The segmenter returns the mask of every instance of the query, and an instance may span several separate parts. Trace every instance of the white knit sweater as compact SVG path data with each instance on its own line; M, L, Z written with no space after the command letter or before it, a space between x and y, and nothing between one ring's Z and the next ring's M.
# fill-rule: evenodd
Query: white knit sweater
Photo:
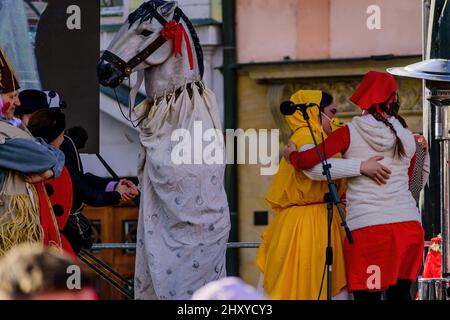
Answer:
M330 172L333 180L339 180L339 179L356 177L361 175L360 170L362 160L353 159L331 158L326 161L331 165ZM303 172L309 179L317 181L326 181L327 179L325 175L323 175L323 169L322 164L319 164L308 170L303 170ZM311 149L315 146L308 144L301 147L298 151L302 152Z
M410 221L416 221L421 222L421 217L414 199L409 190L409 184L408 169L416 150L415 140L411 132L403 127L396 118L390 118L388 122L392 123L405 148L406 156L401 159L395 156L396 139L390 128L370 115L356 117L348 125L350 132L350 145L344 157L350 159L365 160L373 156L382 155L385 159L379 162L388 167L392 173L386 185L379 186L369 178L364 175L348 180L347 201L347 221L350 229L353 230L375 225L388 224Z

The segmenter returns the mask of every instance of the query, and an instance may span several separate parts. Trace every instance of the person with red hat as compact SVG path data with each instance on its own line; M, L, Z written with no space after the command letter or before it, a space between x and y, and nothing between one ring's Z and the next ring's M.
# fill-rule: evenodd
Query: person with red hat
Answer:
M411 300L410 291L412 283L416 280L422 264L424 240L424 233L421 224L421 216L409 187L409 176L410 168L414 163L416 144L414 136L407 128L406 122L399 114L399 101L395 79L388 73L372 71L366 74L351 100L363 110L363 115L355 118L345 126L335 131L320 147L328 158L340 153L347 159L365 159L372 156L385 166L382 173L377 173L372 177L377 183L365 175L349 179L347 193L347 221L354 239L354 244L350 244L347 238L344 243L344 253L348 288L356 300L380 300L384 291L388 300ZM284 151L284 155L297 170L307 170L319 164L319 156L315 149L299 152L289 145ZM424 178L429 170L424 166Z

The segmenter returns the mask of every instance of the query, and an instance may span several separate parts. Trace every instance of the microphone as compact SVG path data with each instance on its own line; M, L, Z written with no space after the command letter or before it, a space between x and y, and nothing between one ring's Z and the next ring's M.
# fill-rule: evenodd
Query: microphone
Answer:
M284 115L288 116L293 114L298 110L305 110L310 107L319 106L315 103L295 104L291 101L284 101L286 102L282 102L280 106L280 112Z

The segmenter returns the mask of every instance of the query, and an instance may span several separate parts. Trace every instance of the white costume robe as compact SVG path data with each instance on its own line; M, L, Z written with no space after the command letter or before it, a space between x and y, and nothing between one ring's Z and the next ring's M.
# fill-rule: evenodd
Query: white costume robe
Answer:
M211 128L222 130L215 95L207 88L201 90L194 85L191 98L186 87L178 97L172 95L169 100L163 99L151 108L146 101L134 109L138 115L148 114L140 126L143 151L140 158L139 174L141 197L137 236L135 279L135 299L190 299L195 291L209 282L217 280L226 276L225 256L230 226L229 210L224 185L225 160L218 164L173 164L172 152L179 142L170 140L173 130L183 128L194 138L194 121L201 121L204 131ZM214 146L221 148L225 157L223 137L221 134L222 141L215 141Z

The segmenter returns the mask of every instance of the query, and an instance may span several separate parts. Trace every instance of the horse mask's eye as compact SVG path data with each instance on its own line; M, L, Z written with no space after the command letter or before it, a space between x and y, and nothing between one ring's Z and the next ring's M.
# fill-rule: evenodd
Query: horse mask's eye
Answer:
M147 37L153 34L153 32L149 30L144 29L141 33L142 36Z

